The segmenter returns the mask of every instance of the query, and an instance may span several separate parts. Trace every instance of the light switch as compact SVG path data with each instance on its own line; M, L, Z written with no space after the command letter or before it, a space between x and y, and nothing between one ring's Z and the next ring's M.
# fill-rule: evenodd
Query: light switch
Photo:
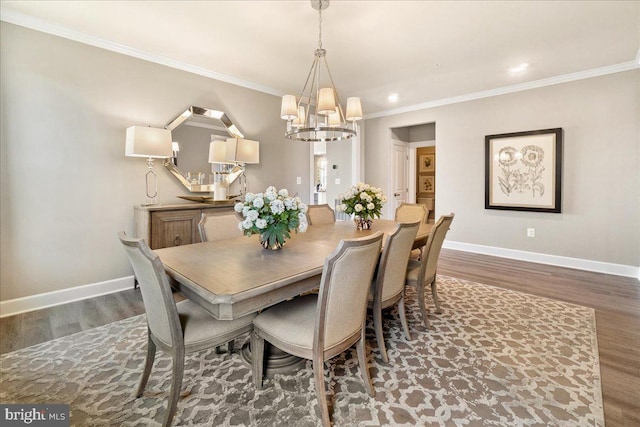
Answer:
M337 185L341 184L341 180L340 178L336 178L335 180L335 184Z
M297 184L301 184L301 177L297 177Z

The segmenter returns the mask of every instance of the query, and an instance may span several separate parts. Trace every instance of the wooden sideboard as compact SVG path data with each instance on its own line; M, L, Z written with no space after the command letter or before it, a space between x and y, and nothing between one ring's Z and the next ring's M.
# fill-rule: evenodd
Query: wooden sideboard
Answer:
M203 212L212 209L221 209L232 210L235 202L230 201L209 203L190 203L166 205L154 205L148 206L138 205L134 206L135 222L135 233L137 238L143 238L152 249L159 249L167 247L178 246L201 242L197 227Z

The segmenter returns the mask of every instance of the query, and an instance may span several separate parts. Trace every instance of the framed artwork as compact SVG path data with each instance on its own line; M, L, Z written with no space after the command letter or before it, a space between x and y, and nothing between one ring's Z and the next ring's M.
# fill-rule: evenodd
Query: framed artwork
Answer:
M420 177L419 175L419 193L431 193L435 191L435 177L433 176L425 176L421 175Z
M561 213L562 140L563 133L561 128L550 129L485 136L485 209L492 209L560 213Z
M425 154L419 156L419 172L434 172L435 170L435 154Z

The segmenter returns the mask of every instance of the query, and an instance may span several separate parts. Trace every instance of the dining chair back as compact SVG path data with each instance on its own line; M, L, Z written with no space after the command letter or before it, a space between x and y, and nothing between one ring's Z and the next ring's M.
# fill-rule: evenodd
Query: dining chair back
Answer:
M324 361L341 353L356 344L361 377L370 396L375 394L368 371L365 350L365 323L368 292L380 252L383 234L378 232L371 236L357 239L342 240L334 251L325 260L318 294L308 294L279 304L264 311L254 319L254 329L251 340L253 375L254 382L257 388L262 388L263 374L264 340L293 355L312 360L317 398L323 426L327 427L331 425L329 411L327 406L324 373Z
M407 223L398 223L395 230L387 238L379 263L373 286L373 291L369 298L369 306L373 310L374 326L381 355L384 361L389 362L383 337L382 316L382 311L397 304L399 314L407 339L411 339L407 324L404 303L404 290L405 278L411 250L421 223L418 221Z
M415 286L418 296L418 300L420 307L424 326L429 327L424 297L425 284L430 284L435 307L436 307L436 313L441 313L437 292L436 282L437 270L437 264L443 243L454 218L454 212L447 215L442 215L435 224L430 233L426 244L423 250L423 255L420 262L411 261L407 268L406 285Z
M428 217L429 211L424 204L419 204L407 203L403 202L396 208L395 217L395 222L412 222L419 221L423 223L426 223Z
M419 221L422 223L426 223L428 218L429 211L425 204L415 204L402 202L396 209L395 216L395 222L412 222ZM412 259L419 259L422 255L422 248L412 249L410 257Z
M184 370L184 358L186 354L223 344L251 330L254 314L230 321L218 321L197 304L189 300L185 300L176 304L161 260L147 245L143 239L127 237L124 232L119 232L118 237L127 254L139 284L145 309L148 328L147 352L143 373L135 396L140 398L145 388L154 362L157 347L172 355L172 379L168 403L162 426L169 426L176 412Z
M211 209L202 213L202 217L198 224L198 228L201 242L223 240L243 236L243 232L239 229L238 225L241 219L234 210L223 210Z
M311 225L328 224L335 223L336 219L335 215L335 211L327 204L321 204L317 205L309 205L308 207L307 214L308 224Z

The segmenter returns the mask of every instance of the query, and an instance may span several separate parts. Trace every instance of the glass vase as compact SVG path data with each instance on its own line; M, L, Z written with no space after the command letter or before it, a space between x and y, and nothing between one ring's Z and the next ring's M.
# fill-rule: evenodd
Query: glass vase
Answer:
M355 215L354 217L354 221L356 226L356 230L359 231L364 230L368 230L372 229L372 226L373 222L371 219L360 217L362 216Z
M279 250L284 246L284 242L281 243L276 240L274 244L269 244L269 239L262 234L260 234L260 238L259 239L260 243L264 249L273 250L271 251Z

